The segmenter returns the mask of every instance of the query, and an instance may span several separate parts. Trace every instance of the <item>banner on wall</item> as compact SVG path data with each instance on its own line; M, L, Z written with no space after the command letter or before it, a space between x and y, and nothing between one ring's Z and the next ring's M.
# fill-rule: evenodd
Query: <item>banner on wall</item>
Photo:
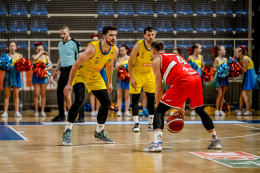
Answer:
M23 88L19 89L21 90L28 91L34 90L33 84L31 83L32 79L33 71L31 70L27 72L23 72L21 73ZM57 88L57 82L53 80L53 79L52 75L49 78L49 83L47 84L47 88L45 89L50 90L56 90ZM3 84L5 73L4 71L0 71L0 90L4 90L3 85ZM51 73L53 74L55 70L51 70Z

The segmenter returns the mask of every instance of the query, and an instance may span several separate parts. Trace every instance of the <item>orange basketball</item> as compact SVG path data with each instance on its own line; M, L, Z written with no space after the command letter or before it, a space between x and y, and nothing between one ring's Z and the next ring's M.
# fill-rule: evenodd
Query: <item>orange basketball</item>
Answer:
M173 115L168 118L166 122L166 124L168 131L172 133L176 133L180 132L183 128L184 126L184 122L182 118L177 114L178 115Z

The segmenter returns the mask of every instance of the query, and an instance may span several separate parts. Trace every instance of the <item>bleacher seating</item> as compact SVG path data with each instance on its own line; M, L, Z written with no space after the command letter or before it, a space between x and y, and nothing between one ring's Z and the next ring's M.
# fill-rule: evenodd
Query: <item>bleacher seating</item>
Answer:
M98 16L99 15L114 15L115 13L111 4L110 3L106 3L102 2L103 3L99 3L97 9Z
M117 24L117 28L120 33L120 31L123 32L134 32L135 30L132 24L131 20L119 19L118 23Z
M236 3L235 7L234 10L235 8L235 13L238 15L248 15L248 3L247 2L249 1L245 0L237 0Z
M27 30L28 32L27 27L25 23L24 20L20 19L13 19L11 22L10 27L10 31L13 32L27 32Z
M7 28L5 20L1 19L0 20L0 32L7 32L8 31Z
M180 48L188 48L192 47L192 44L190 40L183 40L179 41L178 39L177 43L177 47Z
M151 6L149 2L143 1L139 3L138 2L136 9L137 14L140 15L153 15L154 13L154 11L153 11Z
M178 15L193 15L193 12L189 3L184 1L177 1L177 4L175 10Z
M113 24L111 20L107 19L100 19L97 24L97 29L98 31L102 31L104 26L110 25L113 26Z
M172 43L172 41L167 40L162 42L164 42L164 45L165 49L173 49L174 47Z
M196 21L195 28L197 32L213 32L213 30L210 24L209 20L201 18L200 18L196 19Z
M164 19L157 19L156 26L156 27L157 32L173 32L174 30L171 24L170 20Z
M152 27L151 21L147 18L138 18L137 22L136 23L136 28L138 32L143 32L146 27L151 26Z
M248 31L248 21L243 18L236 18L235 25L235 30L238 32L244 32Z
M193 32L193 29L189 20L190 19L182 18L181 19L177 19L176 25L175 28L178 32Z
M39 1L35 1L37 2L33 2L30 9L30 14L33 15L48 15L48 13L44 3Z
M228 1L219 0L216 2L216 5L215 10L217 15L232 15L233 13L230 8L228 2Z
M0 48L2 49L7 48L7 45L5 41L0 41Z
M23 16L28 14L24 3L20 1L16 2L15 2L11 5L10 10L10 14L15 16L20 15L18 16Z
M233 30L230 25L229 21L226 19L225 20L223 19L224 20L218 19L217 19L215 23L215 28L217 32L232 32Z
M236 41L236 47L244 46L244 47L248 48L248 41L246 40L238 41L240 40Z
M0 3L0 16L7 16L8 13L7 12L5 5L1 2Z
M210 40L199 40L195 42L198 43L201 45L202 49L208 48L212 48L213 46L213 45Z
M120 15L131 16L129 15L133 16L135 14L133 10L132 5L130 3L122 2L118 4L117 7L117 14Z
M233 48L233 45L229 42L231 41L221 40L223 41L219 41L215 42L217 43L217 46L224 46L226 48Z
M131 50L134 46L134 45L132 41L117 41L117 46L118 48L123 44L127 45Z
M174 13L172 9L170 4L166 2L162 2L164 3L159 2L156 7L156 11L157 15L173 15Z
M46 26L45 21L42 19L34 19L36 20L32 20L30 26L31 33L32 32L47 32L48 30Z
M20 49L27 49L28 45L27 47L27 42L25 41L17 41L16 44L17 42L17 47Z
M196 4L195 11L197 15L213 15L213 13L210 7L209 2L210 1L205 0L207 1L203 0L205 1L201 1Z
M46 49L48 46L47 42L45 41L41 41L43 45L44 48ZM34 48L34 43L38 41L31 41L30 44L31 49Z

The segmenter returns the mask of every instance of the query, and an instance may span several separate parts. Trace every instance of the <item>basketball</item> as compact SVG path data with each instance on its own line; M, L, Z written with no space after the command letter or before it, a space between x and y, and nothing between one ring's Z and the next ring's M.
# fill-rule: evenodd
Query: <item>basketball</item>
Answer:
M184 122L182 118L177 114L178 115L173 115L168 118L166 122L166 125L169 132L174 133L178 133L182 130L184 126Z

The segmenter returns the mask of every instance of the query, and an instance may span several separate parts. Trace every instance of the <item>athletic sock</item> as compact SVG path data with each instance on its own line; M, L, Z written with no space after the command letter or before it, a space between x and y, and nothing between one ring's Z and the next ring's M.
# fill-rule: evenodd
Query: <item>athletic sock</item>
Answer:
M138 119L139 119L138 115L134 116L133 117L135 123L139 123Z
M153 124L153 121L154 115L149 115L149 124Z
M162 138L162 133L164 132L159 131L155 131L154 134L154 143L158 143L161 142Z
M213 140L217 139L216 131L214 131L210 133L211 137Z
M98 124L97 122L97 126L96 130L98 133L102 131L104 129L104 125L106 124Z
M65 132L67 128L68 129L72 130L73 123L67 122L65 130Z

